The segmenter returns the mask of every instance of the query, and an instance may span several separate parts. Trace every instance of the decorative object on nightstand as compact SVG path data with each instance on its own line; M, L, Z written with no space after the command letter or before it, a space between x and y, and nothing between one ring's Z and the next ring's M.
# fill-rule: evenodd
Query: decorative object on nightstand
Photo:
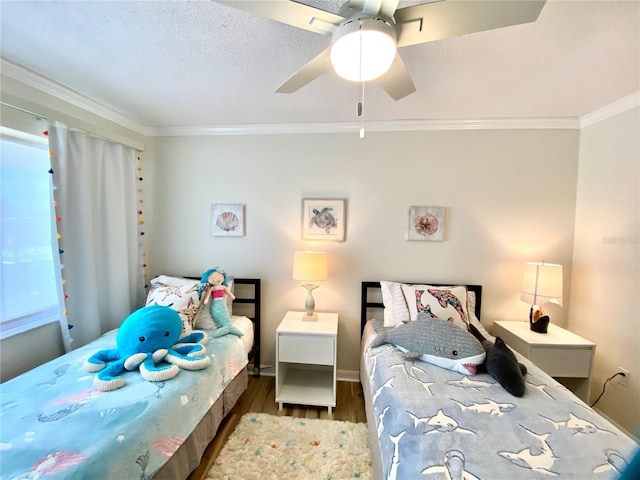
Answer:
M301 281L301 286L307 289L307 297L305 303L305 309L306 313L302 319L304 321L317 321L318 317L314 312L315 308L315 301L311 292L320 286L319 282L327 278L327 264L325 252L303 251L295 252L293 268L293 279Z
M547 333L548 325L550 320L549 316L544 314L541 307L545 303L554 303L562 307L563 281L562 265L556 264L552 264L543 262L529 262L525 264L521 293L521 300L530 304L531 306L529 317L530 329L535 332L540 333Z

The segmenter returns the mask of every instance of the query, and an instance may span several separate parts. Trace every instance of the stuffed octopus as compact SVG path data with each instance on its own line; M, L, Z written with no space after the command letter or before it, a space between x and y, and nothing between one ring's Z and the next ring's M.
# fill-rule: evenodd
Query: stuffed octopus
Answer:
M181 368L189 370L198 370L206 368L210 363L210 359L204 346L208 341L207 333L200 331L194 331L182 337L182 322L178 313L169 307L153 305L141 308L130 314L121 325L116 336L117 349L99 350L85 361L84 368L90 372L100 372L94 379L94 388L103 391L112 391L120 388L126 383L120 375L127 370L134 370L138 367L143 379L154 382L167 380L176 376Z

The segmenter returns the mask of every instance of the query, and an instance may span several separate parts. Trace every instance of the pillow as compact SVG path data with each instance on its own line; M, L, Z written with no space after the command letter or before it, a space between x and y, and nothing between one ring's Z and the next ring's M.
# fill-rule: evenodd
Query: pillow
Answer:
M462 286L446 287L439 287L427 285L402 285L402 290L407 303L411 320L417 320L419 312L424 316L444 319L465 330L468 330L467 295L466 287Z
M406 301L402 292L401 284L396 282L380 281L384 308L384 327L394 327L409 321L409 313Z
M195 322L195 328L200 329L212 330L218 328L212 317L210 311L210 304L205 305L203 304L198 313ZM227 285L233 294L234 292L234 281L233 277L227 276ZM228 295L226 296L227 306L230 316L232 315L232 307L233 299ZM199 293L199 298L202 300L207 284L200 284Z
M469 321L469 330L471 331L472 324L481 334L484 338L494 342L495 338L487 331L475 314L476 300L476 292L468 290L467 293L467 309Z
M183 335L193 331L195 324L195 320L200 304L200 290L198 281L185 279L178 277L159 276L150 281L152 286L148 294L145 306L156 305L167 306L174 310L179 314L183 324Z
M442 319L431 319L427 320L419 320L402 324L392 329L385 329L382 323L377 320L371 320L377 336L370 342L370 348L387 343L393 344L405 352L405 357L420 359L424 361L465 375L476 374L478 366L484 362L486 355L484 348L478 339L472 334Z
M151 284L154 285L158 284L166 286L172 286L179 287L183 286L188 285L190 286L194 284L199 283L198 280L175 276L159 275L150 281Z

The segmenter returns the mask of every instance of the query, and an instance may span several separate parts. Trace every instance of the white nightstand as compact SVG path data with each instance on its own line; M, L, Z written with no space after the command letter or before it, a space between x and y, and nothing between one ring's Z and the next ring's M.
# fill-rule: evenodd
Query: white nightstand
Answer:
M327 407L330 415L336 404L336 369L338 313L318 313L318 322L302 321L304 313L289 311L285 316L276 331L276 400L281 410L284 403L300 404Z
M493 335L499 336L512 348L530 360L548 374L562 383L584 401L588 401L589 394L591 369L595 352L596 344L574 334L554 324L549 324L547 335L531 331L528 322L504 321L495 321Z

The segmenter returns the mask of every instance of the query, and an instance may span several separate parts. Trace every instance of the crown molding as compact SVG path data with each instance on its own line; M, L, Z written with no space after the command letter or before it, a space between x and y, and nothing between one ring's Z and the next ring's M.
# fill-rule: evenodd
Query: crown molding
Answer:
M127 128L140 135L149 136L147 127L125 115L118 112L56 82L44 76L34 72L3 57L0 57L0 70L3 75L58 99L96 115L102 118Z
M366 133L377 132L448 130L528 129L580 129L579 120L575 117L563 117L561 118L503 118L489 119L412 120L365 121L364 128ZM358 133L362 125L358 122L328 122L324 123L253 124L236 125L169 127L149 127L149 136L154 137L189 136L207 136L297 134L340 133Z
M358 133L361 126L360 122L335 122L217 125L150 127L93 100L43 76L0 56L0 71L5 76L100 117L129 129L145 137L196 136L302 134L333 133ZM501 118L471 119L446 119L434 120L424 119L377 121L365 121L365 132L433 131L442 130L532 129L581 129L607 119L632 108L640 106L640 92L637 92L580 117Z
M584 115L580 117L580 128L584 128L605 120L624 112L640 106L640 91L639 91L620 99L590 113Z

